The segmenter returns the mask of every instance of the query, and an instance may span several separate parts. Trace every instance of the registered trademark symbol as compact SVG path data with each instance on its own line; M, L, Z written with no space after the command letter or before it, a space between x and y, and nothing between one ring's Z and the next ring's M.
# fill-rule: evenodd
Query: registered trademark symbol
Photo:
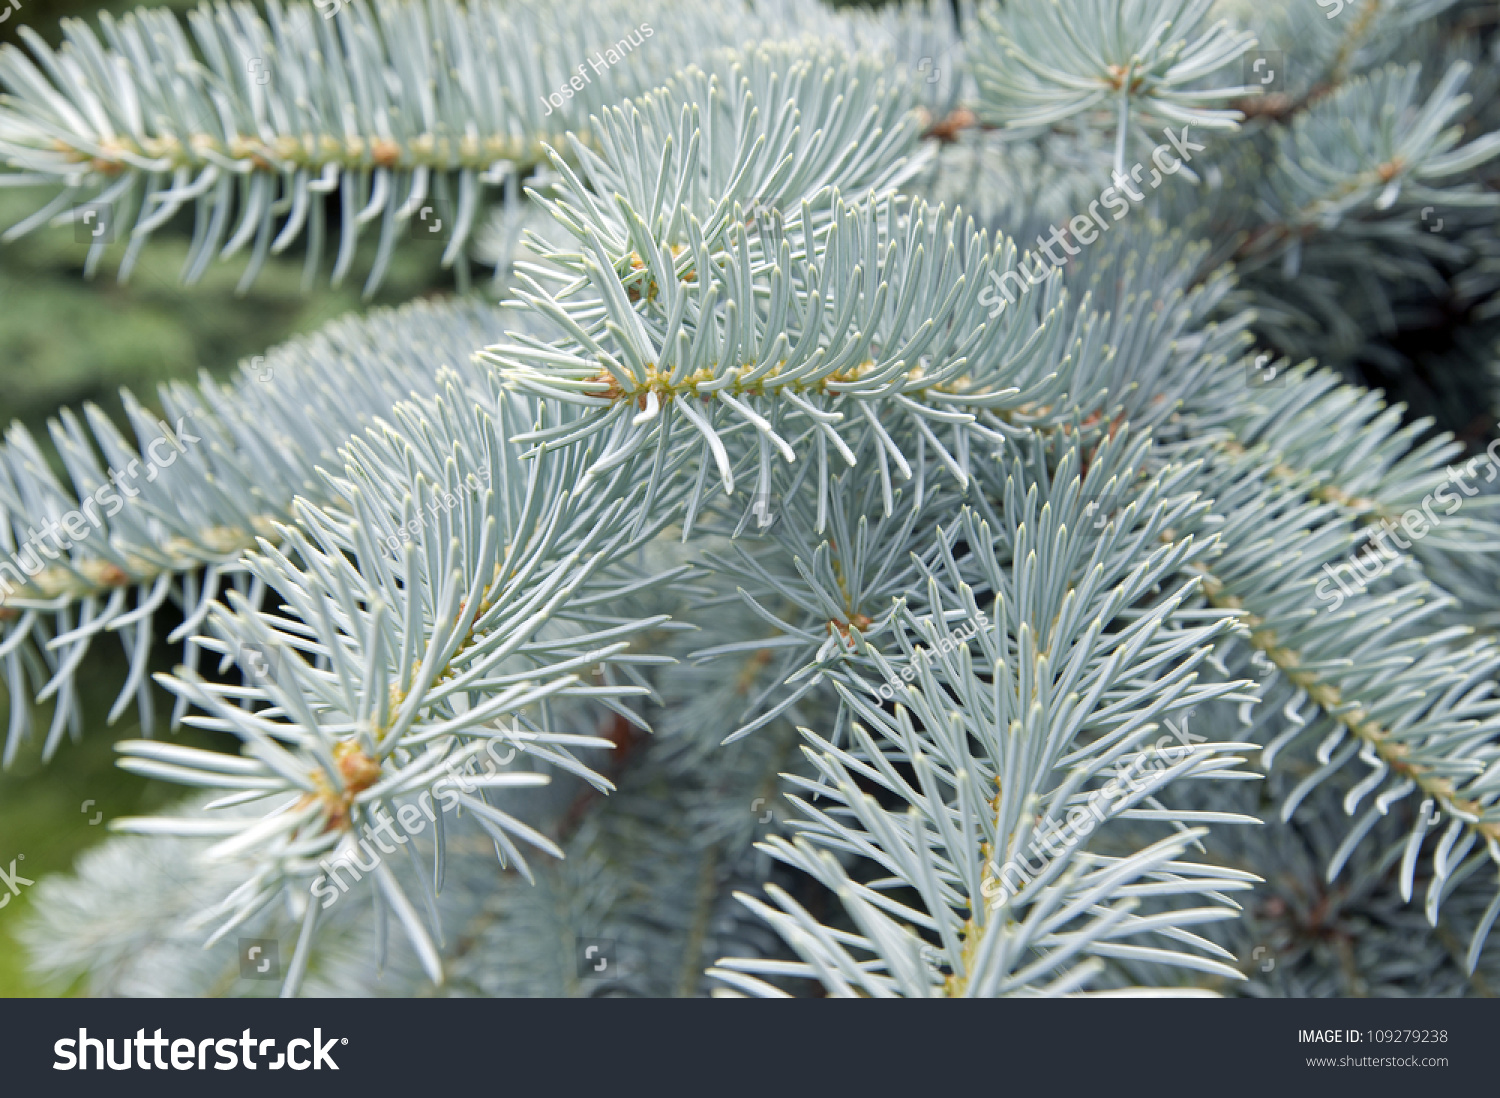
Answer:
M341 1043L347 1045L348 1041L348 1037L345 1037L341 1039Z

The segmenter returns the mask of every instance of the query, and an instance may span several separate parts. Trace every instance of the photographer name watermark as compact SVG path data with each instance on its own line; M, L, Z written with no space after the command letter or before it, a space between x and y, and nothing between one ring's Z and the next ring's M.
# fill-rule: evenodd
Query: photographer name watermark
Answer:
M547 117L559 109L588 83L592 83L589 67L597 74L605 73L612 65L619 63L624 57L643 44L645 39L653 36L654 31L646 22L603 51L598 51L583 64L578 65L578 73L572 76L554 92L540 97L545 109L541 117Z
M974 617L968 620L968 628L966 633L962 625L954 627L948 634L940 639L934 650L936 655L945 655L974 638L981 628L988 628L989 624L984 611L976 611ZM904 669L890 678L888 682L881 685L876 692L884 700L892 700L903 684L913 682L918 671L916 659L908 661ZM925 649L917 648L917 652L925 652Z
M427 524L427 517L420 514L398 528L396 533L383 536L379 543L392 559L398 559L401 545L419 538ZM429 510L434 520L440 508L446 514L459 504L459 498L451 491L445 489L441 497L434 495ZM465 479L464 486L474 493L491 486L492 476L488 468L476 473L469 473Z

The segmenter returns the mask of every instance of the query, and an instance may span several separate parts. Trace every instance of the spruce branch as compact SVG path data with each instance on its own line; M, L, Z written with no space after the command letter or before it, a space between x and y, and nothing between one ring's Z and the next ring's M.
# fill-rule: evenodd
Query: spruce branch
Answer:
M1459 864L1481 839L1488 856L1499 861L1491 772L1500 707L1492 696L1500 655L1490 639L1466 641L1469 627L1431 628L1424 623L1450 599L1421 578L1383 592L1355 590L1340 610L1325 609L1323 566L1340 560L1356 545L1352 528L1332 504L1314 504L1270 475L1272 463L1262 455L1216 456L1206 466L1224 553L1202 566L1208 604L1244 612L1252 646L1298 690L1283 709L1288 724L1272 733L1262 755L1267 768L1293 743L1317 744L1318 768L1285 797L1280 814L1287 820L1306 796L1360 758L1366 775L1343 802L1348 815L1377 793L1328 862L1327 878L1334 881L1351 853L1395 803L1417 793L1424 803L1403 844L1400 893L1410 899L1417 857L1435 805L1450 820L1434 862L1426 909L1430 923L1437 920L1444 891ZM1469 955L1476 960L1490 926L1486 921L1478 929Z
M436 363L452 364L476 395L488 387L468 359L473 349L519 321L488 307L456 303L379 311L364 319L337 321L321 332L242 365L239 381L228 387L205 377L197 388L178 383L163 389L164 420L152 416L128 393L123 397L139 441L131 444L97 407L85 406L83 420L66 409L50 429L65 470L59 479L23 426L12 426L0 455L0 648L12 703L5 757L7 766L29 734L30 699L58 698L43 754L50 759L68 727L78 734L75 680L92 643L107 633L122 637L132 671L110 717L115 720L134 698L150 734L153 709L147 673L153 619L169 600L185 619L168 640L184 642L187 667L196 668L199 654L191 636L222 588L233 585L256 604L265 588L239 565L240 556L290 518L296 495L329 503L336 498L316 469L334 462L338 447L407 395L437 391ZM36 546L32 531L59 528L86 530L61 553L61 540Z
M53 201L7 233L9 239L52 219L74 220L90 209L132 238L120 270L127 277L146 238L186 205L197 210L197 227L183 279L194 283L211 262L252 247L242 286L249 285L267 254L278 254L304 235L308 241L307 280L319 269L327 229L324 196L336 192L343 207L333 283L349 272L360 227L379 220L379 244L365 293L377 287L397 236L410 226L446 224L445 267L462 256L485 192L542 161L544 141L559 144L570 129L586 135L589 112L652 87L714 43L730 44L759 25L751 9L737 5L701 12L677 4L593 6L558 24L554 5L386 1L319 18L311 5L270 3L263 17L247 4L204 4L188 17L191 38L172 13L147 11L101 20L104 41L81 21L66 23L67 46L56 52L29 28L21 31L35 61L11 45L0 51L0 81L10 93L0 106L0 161L11 167L10 185L50 183L63 188ZM90 251L90 271L104 253L102 240Z
M1213 0L1123 0L1118 4L1089 0L1047 0L1041 4L985 7L979 15L984 32L977 37L974 65L981 95L978 113L982 119L1014 128L1046 126L1094 110L1110 112L1115 118L1114 172L1126 172L1125 149L1130 132L1154 119L1230 130L1243 117L1239 111L1209 108L1206 104L1231 99L1249 89L1239 86L1211 86L1207 80L1241 56L1255 40L1250 34L1233 30L1223 21L1202 28Z
M1078 443L1059 447L1056 474L1037 477L1044 450L1009 465L1006 496L1013 500L995 528L964 511L962 554L936 553L921 616L899 605L895 617L902 662L916 670L915 681L899 690L893 713L879 703L874 686L849 670L829 671L840 700L839 738L803 731L818 779L797 781L813 798L798 798L797 841L769 840L768 850L836 891L860 933L822 927L784 893L771 892L775 907L747 899L804 959L798 966L722 960L714 973L742 991L765 993L758 976L772 973L817 978L831 994L974 995L1064 993L1087 986L1104 972L1101 957L1143 957L1200 970L1230 973L1185 926L1232 916L1230 908L1187 909L1137 917L1137 895L1192 895L1248 886L1250 878L1178 861L1188 845L1206 833L1193 824L1254 821L1220 813L1171 813L1149 798L1173 780L1234 777L1241 743L1195 744L1117 802L1084 791L1113 764L1135 765L1150 754L1145 742L1166 713L1235 694L1244 683L1195 685L1194 667L1211 652L1210 638L1234 627L1233 614L1191 624L1174 618L1197 581L1163 593L1162 581L1203 550L1188 540L1162 545L1156 540L1195 508L1191 497L1171 500L1178 469L1136 485L1147 443L1103 442L1083 486ZM1092 820L1087 805L1099 807L1100 825L1120 814L1175 824L1175 832L1123 858L1092 856L1077 838L1019 881L1004 874L1045 817ZM1065 544L1101 485L1132 498L1085 561L1063 557L1040 567L1035 547ZM895 664L851 628L853 647L891 682ZM866 883L850 875L833 852L873 860L884 876ZM978 655L944 634L949 623L978 620ZM1189 951L1119 941L1159 933ZM856 777L892 796L898 812L856 785ZM992 623L978 617L980 591L993 599ZM890 894L897 887L913 890L917 907ZM1144 562L1133 551L1144 542L1158 547Z
M624 586L607 571L633 544L613 489L580 497L563 486L576 482L581 455L537 459L518 471L503 439L535 411L514 397L502 395L493 415L465 399L454 377L442 396L394 410L402 435L390 426L346 450L346 476L329 480L346 505L337 512L298 501L299 526L278 528L285 552L264 539L245 567L287 601L278 616L230 596L230 609L214 606L201 646L233 658L244 645L255 646L272 670L252 686L212 685L188 670L160 681L204 712L187 722L239 736L253 761L139 742L122 746L156 777L240 791L235 797L280 798L260 819L214 823L166 818L115 821L119 830L222 836L206 856L252 858L256 871L217 908L223 934L284 891L304 891L324 859L349 852L361 824L376 825L399 796L435 791L447 768L478 757L495 741L512 738L527 758L609 787L567 748L607 746L607 741L549 730L545 700L569 695L595 698L629 716L618 700L650 692L646 685L588 685L577 672L599 662L646 665L666 658L625 654L630 637L665 620L613 621L584 608ZM561 856L558 845L468 789L453 794L492 838L502 865L513 859L528 879L532 873L514 839ZM384 868L376 876L433 981L442 980L437 950L398 881ZM411 526L417 508L430 512L423 534L388 561L377 539L393 522ZM481 790L546 783L548 774L503 772L474 780ZM309 907L298 948L305 952L316 931L319 910ZM434 890L442 885L442 838L434 862ZM663 583L681 574L679 569L635 582ZM441 512L430 504L438 496L453 501ZM499 722L509 716L524 724L508 731ZM294 991L300 974L294 965L286 989ZM427 478L441 460L435 489Z
M1500 154L1500 133L1488 134L1459 147L1463 128L1450 124L1470 99L1458 91L1471 70L1461 61L1451 67L1423 104L1416 101L1421 66L1389 67L1370 79L1358 78L1298 118L1280 137L1276 171L1268 182L1264 199L1277 213L1240 245L1237 255L1251 269L1274 258L1283 258L1283 276L1296 276L1301 241L1313 232L1337 229L1346 220L1378 215L1404 201L1403 208L1440 203L1449 208L1493 205L1497 198L1469 183L1443 184Z

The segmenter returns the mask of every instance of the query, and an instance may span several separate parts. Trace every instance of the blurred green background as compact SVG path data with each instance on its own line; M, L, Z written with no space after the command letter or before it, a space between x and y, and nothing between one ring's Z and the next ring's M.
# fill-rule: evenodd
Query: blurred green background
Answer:
M118 392L124 386L155 408L158 384L176 378L196 378L201 369L224 378L245 358L349 311L451 289L452 276L439 270L436 247L399 248L379 293L366 304L359 297L374 248L369 240L342 288L329 288L330 255L312 291L303 293L301 245L268 262L245 297L233 293L245 261L212 264L200 285L183 287L179 279L191 231L191 213L147 245L129 283L121 286L115 274L124 245L113 246L91 281L82 274L87 245L76 240L74 228L44 229L0 246L0 424L23 423L50 453L46 422L59 408L94 401L124 426ZM32 880L69 869L80 852L107 837L107 819L155 810L182 796L181 788L134 777L114 767L113 741L140 736L133 708L111 729L104 719L126 675L126 661L113 637L94 644L81 683L85 730L80 742L65 741L50 764L41 763L41 743L52 720L50 704L33 713L33 737L10 770L0 774L0 869L8 870L13 858L20 876ZM16 47L24 24L54 46L61 42L63 20L132 10L134 3L96 4L23 0L21 9L0 26L0 42ZM28 887L0 909L0 996L52 994L30 980L12 931L28 910ZM23 219L52 197L48 191L0 188L0 232ZM10 699L0 685L0 738L8 724ZM184 729L179 742L205 741L206 734ZM161 692L158 713L170 713L171 699ZM170 0L161 6L187 11L194 4ZM171 655L163 650L157 670L170 670ZM174 624L159 618L159 634ZM88 823L101 810L101 826ZM157 735L169 735L159 720Z

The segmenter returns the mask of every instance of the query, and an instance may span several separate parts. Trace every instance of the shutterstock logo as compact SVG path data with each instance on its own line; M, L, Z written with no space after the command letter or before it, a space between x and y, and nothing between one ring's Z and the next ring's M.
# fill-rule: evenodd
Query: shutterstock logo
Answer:
M242 1067L250 1071L263 1066L272 1071L287 1067L293 1070L340 1070L330 1051L337 1045L348 1045L348 1037L322 1040L320 1028L314 1028L312 1039L296 1038L287 1043L285 1052L278 1052L270 1059L277 1043L276 1038L256 1039L247 1027L240 1037L192 1039L163 1037L161 1028L154 1029L154 1037L146 1038L144 1029L138 1029L134 1038L120 1038L121 1058L117 1063L115 1056L116 1039L89 1037L87 1028L79 1028L77 1038L63 1038L54 1043L57 1059L52 1068L58 1071L89 1070L91 1051L95 1069L122 1071L137 1067L142 1070L207 1070L210 1051L217 1055L212 1067L223 1072Z

